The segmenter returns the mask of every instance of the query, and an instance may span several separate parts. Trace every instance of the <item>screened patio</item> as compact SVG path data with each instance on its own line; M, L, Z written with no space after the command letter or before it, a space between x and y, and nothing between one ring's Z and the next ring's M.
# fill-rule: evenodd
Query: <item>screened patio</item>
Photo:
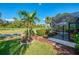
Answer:
M57 34L53 36L53 38L60 39L60 40L64 40L74 42L75 34L79 33L79 18L75 21L77 22L65 22L65 21L55 24L54 29L54 30Z

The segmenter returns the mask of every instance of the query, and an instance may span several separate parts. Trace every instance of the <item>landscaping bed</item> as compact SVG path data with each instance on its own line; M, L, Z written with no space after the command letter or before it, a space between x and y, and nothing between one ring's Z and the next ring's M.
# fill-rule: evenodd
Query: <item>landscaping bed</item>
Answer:
M65 46L60 44L47 39L48 38L44 38L41 36L33 36L35 37L31 37L34 39L41 42L50 44L50 45L54 46L57 51L57 54L60 55L75 55L76 54L74 50L75 49L67 46Z

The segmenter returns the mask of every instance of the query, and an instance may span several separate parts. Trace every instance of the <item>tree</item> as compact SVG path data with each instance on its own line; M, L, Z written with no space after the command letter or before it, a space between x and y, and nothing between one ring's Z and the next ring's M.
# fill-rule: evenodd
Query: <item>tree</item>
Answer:
M52 17L47 16L45 19L45 22L46 24L50 24L52 20Z
M0 24L4 22L3 21L1 17L2 17L2 14L0 12Z
M2 18L2 13L0 11L0 27L4 27L5 26L5 22Z
M30 40L31 39L32 29L33 27L31 26L37 22L35 21L40 21L38 17L37 19L36 12L35 11L31 13L25 12L27 11L21 10L23 11L19 11L19 15L22 21L23 20L25 23L26 28L27 26L27 40Z
M45 23L47 24L47 28L50 24L51 26L52 19L53 18L48 16L45 18Z
M21 20L17 20L19 19L15 17L13 17L14 21L13 22L14 27L20 28L21 26Z

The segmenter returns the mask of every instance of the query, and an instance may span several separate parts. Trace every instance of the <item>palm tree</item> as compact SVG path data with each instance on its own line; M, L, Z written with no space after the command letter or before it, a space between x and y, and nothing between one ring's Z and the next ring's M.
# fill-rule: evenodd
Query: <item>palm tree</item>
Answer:
M47 16L45 19L45 24L46 22L47 26L51 25L52 19L52 17Z
M36 16L36 12L35 11L31 13L25 12L27 11L21 10L23 11L19 11L19 15L22 21L23 20L25 23L26 28L27 26L27 32L26 30L27 34L27 40L30 40L31 39L32 31L32 27L33 29L32 25L35 24L36 21L40 21L39 20Z

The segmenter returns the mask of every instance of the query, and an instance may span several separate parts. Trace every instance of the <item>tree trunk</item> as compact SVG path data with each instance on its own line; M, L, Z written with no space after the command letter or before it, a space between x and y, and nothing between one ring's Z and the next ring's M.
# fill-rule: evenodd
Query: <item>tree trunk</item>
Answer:
M68 38L71 42L70 33L70 23L68 23Z

